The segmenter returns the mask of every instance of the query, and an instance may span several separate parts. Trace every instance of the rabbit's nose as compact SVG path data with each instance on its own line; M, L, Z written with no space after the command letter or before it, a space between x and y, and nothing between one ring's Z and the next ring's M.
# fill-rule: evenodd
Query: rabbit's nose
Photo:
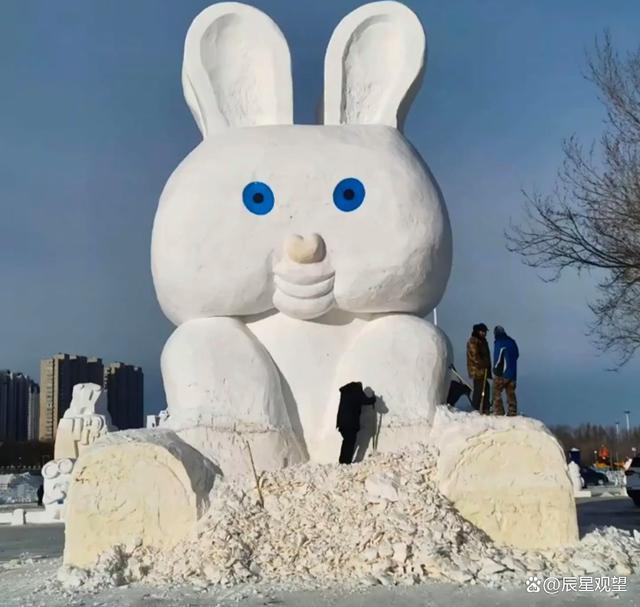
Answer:
M314 233L308 236L303 236L294 234L287 237L284 244L284 250L289 259L298 263L305 264L319 262L324 259L326 250L324 241L319 234Z

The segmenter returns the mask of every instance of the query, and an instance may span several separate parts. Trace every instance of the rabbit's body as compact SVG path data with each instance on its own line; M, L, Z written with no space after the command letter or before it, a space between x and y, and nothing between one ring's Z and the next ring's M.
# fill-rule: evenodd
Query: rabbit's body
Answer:
M383 417L384 431L380 431L379 450L389 450L426 438L437 404L444 400L443 388L447 364L447 345L443 336L431 323L409 315L356 316L335 310L317 322L298 320L278 312L246 324L239 319L219 318L191 320L181 325L170 338L163 353L162 367L172 426L216 462L228 452L236 434L250 435L259 443L260 465L269 468L307 460L332 462L339 450L340 437L335 430L338 388L355 376L382 396L375 409ZM370 427L363 427L359 442L366 446L376 432Z
M151 269L162 310L178 327L163 350L162 368L171 422L192 444L216 460L231 452L238 436L251 436L261 467L272 467L303 460L330 461L337 457L339 438L335 425L339 386L351 380L363 381L381 397L376 408L383 418L379 447L383 449L426 436L437 403L443 400L448 352L445 337L421 317L433 310L443 294L451 268L451 235L446 211L436 183L420 157L396 127L421 74L424 34L414 14L394 1L363 6L340 23L328 48L325 78L325 125L291 125L291 87L286 43L274 23L254 8L227 2L207 8L194 22L187 36L183 77L186 98L205 137L202 143L180 164L165 187L154 222ZM370 56L377 42L382 43L379 58ZM371 439L372 430L364 428L361 440ZM258 44L255 57L246 48ZM397 48L385 47L391 37Z
M447 357L441 355L448 348L442 335L427 321L407 315L392 315L359 317L335 311L319 322L300 321L279 313L247 326L267 349L284 380L283 393L293 414L291 419L293 427L301 426L308 455L312 461L334 462L339 451L341 438L336 429L339 387L356 378L366 386L371 386L380 397L374 410L382 416L384 428L379 434L379 450L391 450L427 437L436 404L443 402L446 395L439 389L444 385ZM363 425L359 442L365 446L376 431ZM380 423L380 416L373 421Z

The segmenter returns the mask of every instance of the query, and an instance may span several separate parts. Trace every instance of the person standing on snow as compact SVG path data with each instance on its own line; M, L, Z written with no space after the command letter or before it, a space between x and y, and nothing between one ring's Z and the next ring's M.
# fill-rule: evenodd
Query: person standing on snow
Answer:
M373 391L369 397L363 389L362 383L358 381L354 381L344 385L340 389L340 401L337 416L336 425L343 439L339 459L339 463L344 464L351 464L355 450L357 437L360 427L360 421L362 406L367 405L374 405L377 397Z
M508 407L507 415L512 416L517 415L516 383L517 381L517 362L519 355L518 347L514 339L507 334L504 328L500 326L496 326L494 330L494 398L494 415L505 415L502 397L502 390L506 392Z
M484 414L490 413L490 389L488 380L492 378L491 371L491 359L489 347L486 338L488 328L484 323L480 323L473 326L472 334L467 343L467 367L468 373L473 381L473 393L471 401L474 408Z

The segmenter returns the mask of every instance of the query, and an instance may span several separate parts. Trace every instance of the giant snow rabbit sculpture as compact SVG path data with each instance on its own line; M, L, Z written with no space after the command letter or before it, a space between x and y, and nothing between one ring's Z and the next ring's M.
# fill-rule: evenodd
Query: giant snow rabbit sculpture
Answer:
M397 2L376 2L358 8L342 20L331 37L325 58L323 125L294 125L290 52L280 29L260 10L238 3L216 3L196 17L186 37L182 78L185 97L204 139L175 170L163 192L152 229L152 273L162 311L177 327L166 344L160 360L170 416L164 428L113 434L79 459L69 497L65 562L84 567L103 550L134 537L159 548L179 541L207 506L207 495L217 475L231 477L251 472L249 451L259 471L307 461L336 462L341 441L335 426L339 387L356 378L380 395L372 422L361 429L359 457L374 446L381 451L395 450L410 443L432 441L440 448L442 485L465 514L499 539L522 545L564 543L575 537L575 511L561 449L539 423L523 420L458 419L439 406L445 401L450 359L447 338L425 318L443 296L451 268L452 245L449 221L440 191L428 168L400 132L424 67L425 35L417 16ZM521 457L525 464L488 471L496 461ZM496 498L477 484L488 478L506 497ZM523 516L533 522L532 538L521 532ZM545 517L551 540L536 540ZM536 477L537 489L525 497L529 477Z
M384 2L366 5L342 20L330 42L325 60L324 125L293 125L292 83L289 50L281 32L271 19L253 7L231 3L215 4L197 16L187 34L183 70L185 96L204 138L172 175L162 195L153 228L152 266L155 288L163 311L178 327L167 342L161 360L171 424L189 442L220 463L224 472L246 459L233 449L239 431L251 440L256 459L266 468L308 460L334 462L339 451L339 436L335 429L338 387L355 378L385 398L384 432L380 432L380 450L425 437L437 407L446 397L447 346L444 336L423 317L433 309L443 294L451 268L451 239L449 222L439 190L428 169L399 130L424 66L425 34L416 16L401 4Z

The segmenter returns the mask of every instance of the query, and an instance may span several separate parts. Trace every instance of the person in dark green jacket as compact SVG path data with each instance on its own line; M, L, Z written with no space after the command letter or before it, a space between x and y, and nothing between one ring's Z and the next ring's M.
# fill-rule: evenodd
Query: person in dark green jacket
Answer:
M473 392L471 401L474 408L484 414L490 413L490 388L488 380L492 378L491 367L491 357L488 342L487 344L486 336L488 329L484 323L480 323L473 326L472 334L467 343L467 367L468 373L473 382Z

